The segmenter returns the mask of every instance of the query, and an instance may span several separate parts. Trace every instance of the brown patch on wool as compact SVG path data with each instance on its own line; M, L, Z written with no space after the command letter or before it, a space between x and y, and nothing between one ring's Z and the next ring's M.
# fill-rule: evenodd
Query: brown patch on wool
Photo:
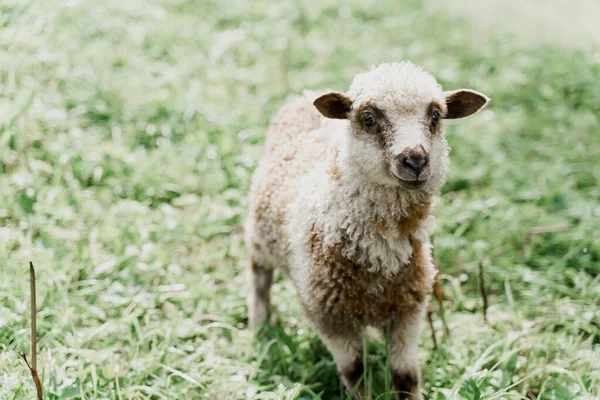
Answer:
M379 221L373 225L373 230L380 232L384 231L386 227L385 222L383 221Z
M257 205L255 210L257 217L257 219L262 220L267 220L267 219L271 222L272 228L278 231L282 231L286 218L284 211L284 208L274 202L274 200L270 195L265 195L260 198Z
M350 243L349 238L343 233L341 241L327 246L323 241L323 231L314 224L309 235L308 248L312 261L309 277L311 292L321 311L320 317L329 321L328 326L343 326L379 325L403 312L413 309L424 301L431 288L434 270L427 262L422 243L411 236L409 240L412 250L411 260L391 279L387 279L380 273L368 271L369 265L360 264L357 256L348 259L344 250Z
M340 180L340 176L341 177L339 168L337 162L339 154L339 149L335 147L332 151L332 155L329 166L327 171L330 176L336 181Z
M398 229L401 234L406 236L414 234L418 227L421 221L425 219L429 215L430 207L430 202L424 203L417 203L409 205L408 210L407 216L401 219L396 222Z
M281 186L285 183L282 181L273 181L268 185L262 185L258 192L259 194L254 201L253 210L257 229L264 232L271 232L275 234L265 235L260 243L255 243L256 249L261 246L272 251L278 248L281 238L285 233L285 225L287 220L287 216L285 210L286 199L281 195L286 192L281 191Z
M251 257L251 269L252 273L256 273L257 268L256 263L253 257Z

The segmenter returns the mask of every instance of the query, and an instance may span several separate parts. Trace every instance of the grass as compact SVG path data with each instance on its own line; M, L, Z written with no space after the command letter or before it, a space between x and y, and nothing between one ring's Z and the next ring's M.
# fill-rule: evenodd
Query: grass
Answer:
M527 43L498 31L484 37L470 21L418 1L338 2L331 0L266 1L108 0L29 1L7 0L0 9L0 399L33 399L34 385L17 351L29 352L28 261L35 261L38 279L39 370L48 399L335 399L344 397L334 363L300 313L289 280L278 279L273 291L277 323L254 338L246 327L244 271L248 264L240 230L247 209L246 194L270 117L288 94L308 88L346 89L354 74L382 61L409 59L435 74L446 88L473 87L494 99L488 111L446 128L452 150L452 170L437 207L436 255L440 261L451 337L444 336L439 318L434 317L440 348L433 350L428 328L421 336L422 375L427 399L588 399L600 397L600 68L597 52ZM385 345L369 341L368 376L374 398L385 398ZM477 271L479 262L485 264L490 326L482 321ZM529 227L569 223L570 231L535 235L524 245Z

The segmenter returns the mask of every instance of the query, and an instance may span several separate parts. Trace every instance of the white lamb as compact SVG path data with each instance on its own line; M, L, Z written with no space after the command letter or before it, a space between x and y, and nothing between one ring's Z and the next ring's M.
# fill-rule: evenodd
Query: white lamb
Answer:
M281 268L294 282L302 310L333 356L346 387L360 398L363 389L357 384L363 373L361 330L367 325L389 329L390 368L394 389L404 398L421 399L417 344L420 324L437 271L431 260L429 238L433 223L431 200L445 182L449 148L444 135L442 120L467 117L481 110L490 100L484 95L472 90L444 91L431 75L409 62L383 64L356 76L347 93L330 91L296 97L283 106L273 119L266 140L266 149L252 180L249 218L246 225L246 240L251 258L251 292L249 296L249 325L254 328L266 321L270 313L270 291L274 268Z

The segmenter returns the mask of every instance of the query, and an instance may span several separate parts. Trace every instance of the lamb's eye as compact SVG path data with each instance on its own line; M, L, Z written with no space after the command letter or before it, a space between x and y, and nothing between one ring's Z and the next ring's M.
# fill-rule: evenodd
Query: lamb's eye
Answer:
M440 111L434 110L431 117L431 124L435 126L436 125L438 124L440 117L440 113L438 112Z
M365 126L370 127L374 126L375 124L375 120L372 114L370 113L366 113L363 115L363 119Z

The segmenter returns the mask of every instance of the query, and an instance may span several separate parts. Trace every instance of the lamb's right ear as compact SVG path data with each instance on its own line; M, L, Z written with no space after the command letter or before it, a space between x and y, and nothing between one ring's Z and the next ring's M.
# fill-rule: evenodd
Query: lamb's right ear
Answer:
M443 93L446 100L447 109L446 119L454 119L466 117L476 113L486 106L491 99L479 92L469 89L458 89L460 90L446 91Z
M336 119L346 119L351 108L352 102L350 98L346 94L338 92L329 92L317 98L313 103L324 117Z

